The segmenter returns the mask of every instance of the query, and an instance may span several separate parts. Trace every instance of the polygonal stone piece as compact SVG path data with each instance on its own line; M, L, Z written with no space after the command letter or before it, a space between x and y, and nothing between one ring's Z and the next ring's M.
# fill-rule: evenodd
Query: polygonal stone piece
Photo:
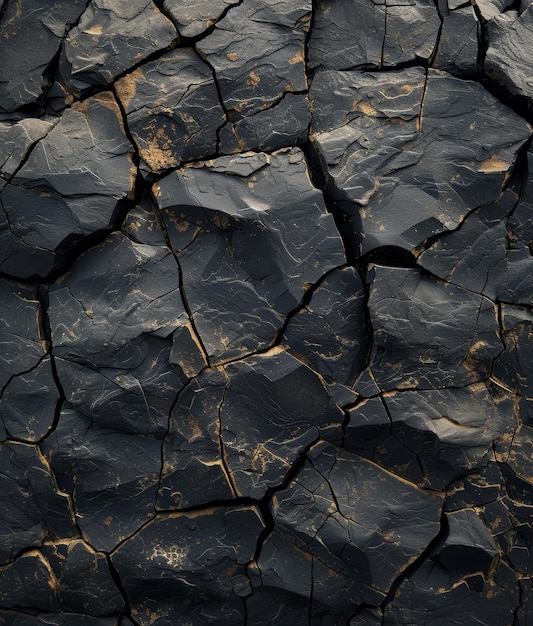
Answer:
M36 276L44 277L64 263L66 255L70 254L75 243L98 231L109 228L117 217L117 202L132 195L136 168L132 162L133 149L125 134L119 108L111 92L103 92L68 109L50 132L33 147L26 161L0 195L0 270L21 278Z
M156 60L145 64L116 82L116 92L126 112L128 126L142 158L152 171L158 172L177 167L185 161L207 157L217 152L217 130L225 120L225 114L221 106L211 68L192 50L179 48L173 50Z
M230 7L234 5L239 4L239 0L212 0L208 3L200 3L196 0L164 0L164 7L173 20L180 34L184 37L192 38L204 33L208 28L212 27Z
M291 318L283 337L283 343L292 351L305 359L314 369L328 380L350 386L366 366L369 347L367 334L365 308L366 302L362 281L352 267L342 269L335 270L324 279L313 294L308 305Z
M305 38L311 16L311 0L278 0L273 3L266 0L248 0L229 10L223 19L216 24L214 31L198 43L196 47L212 66L215 72L225 108L238 118L242 115L248 116L271 106L280 100L285 93L302 91L307 88L305 69Z
M497 16L490 20L487 26L488 49L485 57L484 68L485 74L499 86L512 95L523 99L527 106L531 107L533 100L533 79L530 72L522 71L524 67L530 67L533 63L533 53L530 43L533 33L533 3L522 3L525 7L521 12L509 11Z
M308 454L308 459L302 469L286 489L276 493L272 502L275 530L299 547L314 555L324 564L361 585L357 601L375 605L379 592L386 593L395 579L428 545L438 532L442 500L440 494L422 490L396 477L363 458L327 444L318 444Z
M291 310L296 308L307 288L329 270L345 263L342 244L332 216L326 212L322 194L312 186L304 157L299 149L277 151L273 154L251 153L195 164L172 173L162 179L153 189L172 244L177 254L183 272L184 290L201 341L212 364L268 347Z
M491 372L493 359L500 355L502 344L498 333L499 327L494 304L486 298L455 286L439 282L416 269L390 268L376 266L369 301L370 315L374 338L374 347L370 368L376 382L382 390L417 388L428 389L453 386L459 387L486 380Z
M328 181L328 190L340 210L351 218L347 233L358 256L385 245L413 250L430 236L456 228L469 211L498 198L519 150L531 133L531 127L511 110L500 103L477 83L461 80L439 71L412 68L379 74L355 72L318 72L311 85L310 96L313 106L312 141L321 159Z
M44 76L54 57L60 48L61 42L71 24L75 23L86 6L86 0L51 0L44 3L39 0L18 0L14 2L3 2L2 11L5 9L0 26L0 36L2 43L0 47L0 112L13 111L22 106L35 104L41 97L47 82Z
M316 5L314 23L309 45L309 61L312 68L333 69L337 70L390 68L408 62L426 60L431 56L439 34L440 20L434 4L427 0L408 1L404 0L366 0L362 1L350 0L329 0Z
M244 622L242 595L247 582L245 568L255 555L257 539L265 526L258 511L254 506L208 508L197 512L160 515L122 545L112 556L112 561L122 581L132 609L132 617L142 626L160 622L179 623L185 618L197 623L239 624Z
M113 0L91 0L76 26L71 30L66 38L60 61L60 71L68 87L76 94L80 94L94 86L105 86L112 82L116 77L154 52L164 49L177 39L177 32L169 19L162 14L151 0L130 0L126 3L117 3Z

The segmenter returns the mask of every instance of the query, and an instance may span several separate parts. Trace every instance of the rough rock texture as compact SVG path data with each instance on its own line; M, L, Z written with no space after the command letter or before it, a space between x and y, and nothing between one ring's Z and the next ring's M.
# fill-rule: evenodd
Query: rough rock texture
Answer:
M507 0L138 0L4 0L0 8L0 623L12 626L272 626L531 626L533 622L533 161L532 139L533 3Z

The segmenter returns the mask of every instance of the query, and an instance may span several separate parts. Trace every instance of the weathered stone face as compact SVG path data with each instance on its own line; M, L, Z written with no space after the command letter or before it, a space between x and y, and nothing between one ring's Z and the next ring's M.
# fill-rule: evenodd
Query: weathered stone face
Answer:
M70 0L3 0L0 17L0 623L16 626L239 626L419 626L528 626L532 621L530 576L533 559L533 358L533 181L532 122L533 6L529 0L375 0Z

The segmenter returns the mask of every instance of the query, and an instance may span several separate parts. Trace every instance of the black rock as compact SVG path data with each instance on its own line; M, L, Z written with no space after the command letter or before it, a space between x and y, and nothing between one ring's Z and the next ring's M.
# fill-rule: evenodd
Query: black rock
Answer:
M290 319L282 340L289 349L300 356L328 381L338 382L344 385L352 385L366 366L369 347L365 312L366 300L362 282L354 268L336 269L324 279L311 297L309 304Z
M34 105L41 97L47 85L45 75L60 47L63 38L85 9L86 0L52 0L44 3L39 0L10 0L2 4L2 13L5 9L0 25L0 36L2 43L0 50L0 112L13 111L26 105Z
M480 27L473 5L451 11L443 17L442 26L437 49L433 63L433 67L457 75L477 76L478 71L478 55Z
M0 563L6 564L12 561L20 554L40 545L46 537L74 537L79 534L75 525L67 495L58 490L50 468L37 446L11 442L0 444L0 498L3 513L0 522Z
M113 95L109 92L102 93L68 109L47 135L35 144L26 160L0 194L0 238L2 245L0 256L0 271L21 278L36 276L44 277L63 264L77 242L94 233L110 227L118 217L118 201L132 196L135 171L131 156L133 149L125 134L121 114Z
M196 328L211 364L238 357L269 346L281 328L287 315L297 307L306 290L329 270L345 263L342 244L331 215L326 212L322 194L312 186L303 154L297 148L272 154L250 153L196 164L171 173L154 186L154 192L173 247L178 256L184 279L184 290Z
M305 39L311 16L311 0L281 0L273 4L264 0L249 0L229 9L225 17L216 24L214 31L197 43L197 48L214 69L225 108L235 118L252 115L275 104L287 93L304 91L308 87L305 72Z
M533 62L533 52L529 44L533 31L533 6L526 2L521 2L519 11L511 10L506 11L490 20L487 25L488 46L485 58L484 69L487 76L494 81L498 87L502 87L509 96L517 96L525 102L527 107L531 107L533 100L533 82L528 72L521 72L522 68L530 66Z
M513 165L518 151L532 131L529 125L499 102L477 83L461 80L439 71L414 68L383 73L337 72L328 71L317 73L310 89L313 113L311 138L326 172L329 193L339 207L351 219L348 234L357 255L385 245L414 250L428 237L457 228L469 211L497 199Z
M365 456L389 470L421 486L441 490L453 480L486 464L491 457L493 441L507 431L507 411L499 411L484 385L480 383L466 388L386 393L382 399L370 399L350 411L350 420L347 426L344 444L347 449Z
M231 6L239 4L239 0L212 0L208 3L199 3L195 0L164 0L164 7L174 22L180 34L184 37L190 38L199 36L216 23Z
M416 269L390 268L376 266L369 300L369 307L374 340L374 345L370 369L375 380L381 389L385 391L396 389L429 389L443 387L462 387L485 380L490 376L493 360L503 351L495 305L486 298L461 288L442 283Z
M300 454L321 435L339 443L344 415L329 396L325 385L313 371L295 358L277 348L266 354L232 363L223 368L207 371L194 380L181 394L172 414L169 431L164 443L162 479L158 507L162 509L178 509L207 504L215 499L228 499L244 496L258 499L264 496L268 489L280 485L296 463Z
M440 20L434 4L426 0L396 3L385 0L378 2L367 0L360 2L353 0L331 0L317 5L309 47L309 61L311 67L337 70L389 68L411 62L427 60L431 57L439 34Z
M118 76L153 53L166 48L178 38L177 32L169 19L160 12L151 0L130 0L125 4L118 5L111 0L91 0L75 27L70 30L64 44L59 65L62 78L70 90L77 95L82 94L93 86L106 86Z
M127 115L127 124L141 156L148 168L155 172L161 172L179 166L182 162L215 154L217 150L217 131L226 118L221 105L211 69L193 50L178 48L153 61L146 63L116 82L116 91Z
M286 489L275 494L272 504L275 529L298 547L315 556L325 565L351 579L361 587L354 600L374 607L380 603L379 593L386 594L401 572L422 553L438 532L442 499L438 493L420 489L359 456L326 444L318 444L310 452L303 468Z
M49 460L62 492L70 494L79 527L86 541L96 550L112 551L121 541L129 537L154 516L154 507L161 471L161 441L156 438L126 433L94 423L82 414L75 411L67 405L62 412L53 436L49 437L42 445L43 451Z
M136 623L143 625L171 623L184 623L184 618L193 623L239 624L244 621L244 607L242 596L250 593L245 567L254 557L258 538L264 527L260 514L255 507L209 508L199 512L161 515L122 545L112 556L112 561L124 585Z

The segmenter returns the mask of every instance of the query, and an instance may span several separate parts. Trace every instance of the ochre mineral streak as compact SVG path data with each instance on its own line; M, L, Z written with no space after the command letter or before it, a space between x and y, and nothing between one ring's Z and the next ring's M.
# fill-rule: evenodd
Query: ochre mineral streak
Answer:
M3 0L0 4L0 625L11 626L533 626L533 510L533 22L533 1L523 0Z

